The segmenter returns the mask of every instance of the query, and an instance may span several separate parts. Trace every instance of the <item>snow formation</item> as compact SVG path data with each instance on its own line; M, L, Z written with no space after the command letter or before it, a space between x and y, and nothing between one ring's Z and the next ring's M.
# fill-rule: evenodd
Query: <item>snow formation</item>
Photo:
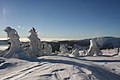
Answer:
M99 48L98 48L96 43L94 39L93 39L91 40L90 41L90 45L87 53L85 54L88 56L93 56L95 54L97 56L99 56L103 54Z
M60 48L59 49L62 54L69 53L68 49L67 48L64 44L60 44Z
M35 28L32 28L32 30L31 28L29 32L31 33L29 37L28 35L28 39L30 40L30 48L27 49L28 55L29 53L31 57L35 57L42 56L43 55L42 50L42 44L40 39L39 39L36 31Z
M6 54L4 57L9 58L13 57L18 58L24 59L28 59L28 57L29 57L21 46L21 43L19 39L20 38L16 30L10 27L6 27L6 29L4 30L7 34L7 36L9 39L11 43L10 49Z
M42 44L44 45L44 49L43 52L47 55L51 55L52 53L52 49L51 45L45 42Z

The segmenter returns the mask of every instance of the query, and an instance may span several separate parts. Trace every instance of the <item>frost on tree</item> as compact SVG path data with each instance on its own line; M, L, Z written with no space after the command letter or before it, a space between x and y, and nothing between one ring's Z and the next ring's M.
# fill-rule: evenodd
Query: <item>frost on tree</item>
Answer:
M85 50L80 50L79 53L80 56L85 56L86 54Z
M88 56L93 56L95 54L97 56L99 56L103 54L99 48L98 48L94 39L90 40L90 45L88 50L86 54Z
M11 43L10 49L5 56L7 58L11 58L12 57L16 58L27 59L28 57L28 56L25 52L23 48L21 47L21 43L19 39L20 38L16 30L10 27L8 27L4 30L7 34L7 38L8 37Z
M52 49L51 45L45 42L43 43L44 47L44 50L43 50L46 56L47 55L51 55L52 53Z
M38 37L37 32L34 27L33 29L32 27L32 30L31 28L29 32L31 33L29 37L28 35L28 39L30 40L30 47L27 51L30 56L35 57L42 56L43 55L42 50L42 45L41 41Z
M59 49L62 54L69 53L69 52L65 45L63 44L61 44Z
M72 55L75 57L79 57L79 51L80 50L76 49L72 51Z

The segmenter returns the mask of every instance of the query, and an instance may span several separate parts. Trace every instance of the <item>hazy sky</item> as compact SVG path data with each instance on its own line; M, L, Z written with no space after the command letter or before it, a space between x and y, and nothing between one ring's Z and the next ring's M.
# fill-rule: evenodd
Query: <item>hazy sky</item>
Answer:
M31 27L35 27L38 30L39 34L40 37L49 38L58 38L73 39L77 39L103 36L113 36L120 37L120 0L0 0L0 37L6 37L6 33L3 31L5 27L10 26L16 29L20 35L20 37L26 37L30 34L28 32Z

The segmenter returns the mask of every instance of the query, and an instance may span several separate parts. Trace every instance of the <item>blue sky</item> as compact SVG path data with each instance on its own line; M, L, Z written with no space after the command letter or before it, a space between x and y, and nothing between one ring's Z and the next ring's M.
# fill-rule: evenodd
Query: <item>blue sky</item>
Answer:
M38 31L39 33L39 37L46 38L57 38L74 39L78 39L95 37L106 36L111 36L120 37L120 0L0 0L0 37L6 37L6 33L3 31L5 27L10 26L16 29L20 35L20 37L26 37L30 34L28 32L31 27L35 27Z

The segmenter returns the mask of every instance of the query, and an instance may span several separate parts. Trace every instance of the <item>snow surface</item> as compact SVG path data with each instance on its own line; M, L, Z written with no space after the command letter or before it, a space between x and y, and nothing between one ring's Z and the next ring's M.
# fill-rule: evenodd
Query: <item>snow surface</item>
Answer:
M32 59L29 61L12 58L10 59L6 59L1 57L0 60L0 80L120 80L120 58L119 56L115 57L80 57L76 58L72 57L58 56L42 56L44 57L40 57L37 59Z
M0 45L0 50L3 51L7 49L9 47L6 45Z

